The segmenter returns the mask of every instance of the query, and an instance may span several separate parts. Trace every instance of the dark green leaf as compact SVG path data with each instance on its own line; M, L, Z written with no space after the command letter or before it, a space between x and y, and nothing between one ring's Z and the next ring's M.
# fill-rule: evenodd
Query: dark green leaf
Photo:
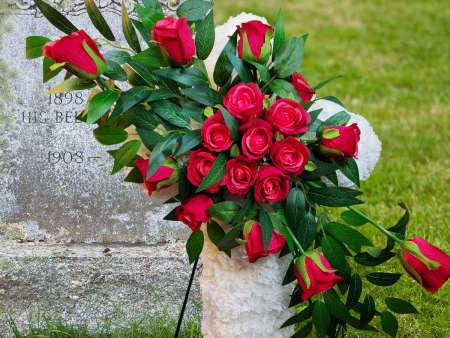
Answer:
M176 211L178 207L176 207L164 217L163 220L175 221L179 221L176 215Z
M375 304L374 300L372 296L368 294L366 294L363 305L360 317L360 325L363 326L367 325L373 318L375 314Z
M208 86L208 79L206 75L199 70L195 68L191 67L186 67L184 68L167 68L155 70L154 72L159 75L163 77L169 78L183 84L190 86Z
M237 203L230 201L225 201L220 203L214 204L213 205L206 209L211 216L223 221L227 222L231 222L235 217L237 213L240 209L241 207Z
M246 84L253 81L252 76L250 69L246 66L244 62L234 54L227 49L225 49L225 51L234 68L235 68L240 77L242 81Z
M150 84L155 85L159 85L162 83L163 79L153 71L160 69L156 67L152 67L142 63L135 61L129 61L128 63L144 80ZM174 97L173 93L172 96L170 97ZM162 90L164 89L160 89L158 90Z
M189 0L182 3L177 9L177 16L180 18L186 15L186 20L191 22L196 21L201 19L205 16L209 9L213 8L213 3L207 1L199 0Z
M109 60L105 60L108 68L107 72L104 73L104 75L111 79L112 79L120 81L127 81L128 77L126 71L118 64L113 61Z
M220 251L228 251L240 245L236 240L236 238L242 238L242 230L244 226L244 224L237 224L235 227L231 228L231 229L220 241L217 245Z
M302 101L300 95L293 85L290 83L284 80L280 79L277 79L272 81L272 82L269 86L272 91L280 97L283 98L287 98L292 94L294 98L294 100L301 104Z
M201 60L205 60L210 54L213 48L215 39L215 31L213 13L213 9L209 13L201 23L197 30L195 38L196 53L197 57Z
M178 146L173 155L173 156L177 156L180 155L185 152L192 149L201 143L203 140L201 133L201 129L196 129L198 130L192 130L183 135L180 142L179 142Z
M207 106L211 106L211 107L222 104L223 98L219 93L211 88L204 86L206 87L199 87L193 88L181 89L181 92L191 99Z
M75 32L80 30L72 24L64 15L60 13L55 9L43 1L41 0L35 0L34 2L42 13L51 24L63 32L68 35Z
M270 72L268 68L266 66L256 62L252 61L246 61L256 67L257 70L260 76L262 81L267 82L269 81L270 77ZM281 96L280 94L279 96ZM297 93L298 95L298 92Z
M131 60L131 56L126 52L125 51L121 51L113 50L114 51L110 51L103 54L105 60L109 60L121 65L130 61Z
M40 36L30 36L26 38L26 58L28 59L32 59L36 58L41 57L43 53L43 49L42 48L47 42L51 42L52 40L48 38Z
M304 338L309 337L309 336L312 331L313 325L311 321L310 321L292 336L290 337L293 338Z
M273 234L273 228L272 221L269 215L265 210L261 208L260 211L261 228L264 246L265 252L267 252L267 250L270 244Z
M253 207L253 206L255 202L253 191L255 187L251 187L248 193L245 201L243 205L240 209L238 213L236 215L232 223L232 226L247 215Z
M315 110L310 112L309 113L311 117L311 122L307 124L308 130L308 132L316 132L320 125L321 125L322 121L318 119L318 117L322 111L324 109L320 108L322 109Z
M317 231L317 223L315 218L312 214L308 213L306 213L301 222L299 226L298 233L298 240L303 249L306 250L311 246L314 241Z
M187 127L190 123L189 115L188 117L182 108L168 100L160 100L152 103L152 107L158 115L164 119L168 122L176 126L183 127Z
M166 100L166 99L175 97L175 95L171 92L165 89L155 89L157 90L153 90L151 95L147 102L151 102L155 101Z
M144 183L143 175L142 174L139 168L137 166L135 167L134 167L126 177L126 178L123 180L127 182L138 183Z
M333 115L323 122L320 126L318 130L318 132L320 132L322 128L328 127L331 126L341 126L345 124L350 118L350 115L346 112L344 110Z
M385 302L387 306L392 312L400 314L417 314L419 313L413 305L407 301L396 298L395 298L390 297L385 299Z
M133 61L134 61L153 67L169 67L158 47L157 46L153 46L131 57Z
M294 266L294 260L292 260L288 268L285 276L282 283L283 286L289 284L294 281L296 280L296 278Z
M322 244L323 253L325 257L333 268L339 270L337 271L345 272L346 268L344 252L337 242L331 236L327 236L322 239L321 246Z
M343 224L334 222L330 222L328 225L328 231L338 240L344 243L354 245L369 246L373 247L373 244L363 235L359 232Z
M353 308L352 310L359 314L361 314L363 305L361 302L358 302ZM376 309L375 311L375 315L378 316L380 315L380 311L379 313Z
M109 26L94 1L95 0L84 0L87 12L93 24L97 29L106 39L111 41L115 41L116 39Z
M335 317L339 319L344 322L349 320L350 316L351 317L348 309L342 302L336 292L332 289L330 289L324 293L324 300L327 307L330 313Z
M295 187L290 190L286 203L286 209L285 213L288 224L291 228L294 233L298 233L299 229L299 226L303 219L306 213L305 206L305 198L302 190Z
M226 236L225 232L221 226L216 222L214 220L210 220L207 224L207 229L208 237L210 238L211 242L217 246L220 241ZM231 258L231 252L227 250L226 254Z
M334 171L330 173L326 175L325 176L336 186L338 186L338 180L337 176L336 171Z
M376 273L371 273L367 275L366 274L366 279L371 283L380 286L389 286L394 284L401 278L402 274L389 273L375 272Z
M313 90L316 91L320 89L331 81L335 79L342 78L343 76L341 75L339 75L334 77L321 82L318 84L312 87Z
M163 136L152 130L148 130L139 128L136 128L137 131L141 140L144 145L149 151L153 151L154 147L161 141L163 140Z
M94 82L90 82L88 83L83 81L76 77L72 78L70 78L60 83L43 94L41 95L46 95L65 92L80 90L89 89L95 87L97 84Z
M301 297L302 291L301 287L297 284L291 296L291 298L289 304L289 308L297 305L302 303L303 301Z
M326 175L337 170L338 168L329 162L324 162L329 160L322 157L315 151L316 149L312 147L308 147L310 150L310 154L309 161L313 162L317 167L314 171L310 172L304 171L302 173L299 177L303 179L314 180Z
M148 81L144 80L136 71L127 64L123 64L123 67L126 72L128 77L128 81L132 86L136 87L140 86L141 87L147 87L147 86L151 87L151 86Z
M345 108L343 104L336 98L332 96L327 96L325 97L320 98L317 100L327 100L335 103L343 107L344 108Z
M140 148L141 144L141 142L137 140L133 140L126 143L120 147L115 155L114 160L115 158L113 169L111 174L113 175L114 174L120 170L130 162L135 156Z
M405 204L401 203L398 203L398 204L401 208L405 210L405 213L399 221L395 226L388 229L387 230L394 232L398 232L402 234L405 234L406 225L407 225L409 221L410 215L409 211Z
M239 126L237 121L222 105L221 107L222 115L229 130L232 138L236 144L239 140L238 128Z
M361 265L368 266L376 266L381 264L385 262L396 255L394 252L381 251L377 257L372 256L369 252L363 252L354 256L354 258L355 262Z
M221 53L216 63L214 70L214 81L217 85L221 87L225 85L230 78L234 67L231 62L226 52L228 50L234 55L236 54L237 42L237 29L227 43Z
M358 330L375 332L379 332L377 329L372 326L365 324L367 325L361 325L360 321L357 318L350 316L349 320L346 322L351 326Z
M179 135L178 133L171 133L165 137L155 145L152 152L149 160L146 179L148 180L159 168L164 162L169 155L171 155L173 147L174 146Z
M130 18L131 21L135 27L139 32L143 39L146 43L148 47L154 47L155 45L155 43L151 42L153 39L150 32L144 26L142 22L134 19Z
M145 102L152 93L152 90L146 87L141 86L137 87L134 87L122 93L121 93L120 97L117 101L116 105L108 120L110 120L118 116L132 107L138 103Z
M189 181L187 177L187 165L184 165L180 170L180 175L178 184L179 190L179 199L184 202L185 201L192 195L192 185Z
M360 183L359 170L355 160L354 159L350 157L351 158L338 159L334 159L334 164L338 166L340 171L351 181L357 185L359 187L360 187Z
M341 213L340 217L348 224L352 226L358 227L363 225L367 223L368 221L351 210L344 211L346 212Z
M106 145L112 145L124 142L128 137L128 133L124 130L120 128L115 126L104 125L94 129L93 133L95 137L101 144Z
M158 14L161 19L165 18L164 17L164 13L162 8L161 5L158 0L142 0L142 2L146 8Z
M300 312L287 320L280 328L288 327L288 326L299 323L308 319L313 315L313 311L314 307L317 302L316 302L312 304L311 304ZM300 288L297 292L301 292Z
M274 68L274 74L279 78L285 78L291 75L299 69L301 65L303 59L304 39L301 37L292 37L284 42L280 47L275 55Z
M363 202L355 198L363 193L360 191L354 190L350 188L338 187L328 187L326 188L310 188L308 191L308 197L317 204L325 206L334 207L344 207L358 204L362 204Z
M354 273L351 277L351 279L348 296L347 297L346 305L348 309L352 309L359 301L362 291L362 281L359 275Z
M99 93L92 97L89 103L88 109L87 124L89 125L94 123L106 113L107 113L117 99L119 95L117 92L111 90L107 90Z
M43 83L45 83L57 75L61 72L63 68L60 67L54 70L51 70L50 67L55 64L54 60L50 58L46 57L44 57L43 66Z
M126 6L124 0L122 0L122 28L125 38L129 45L136 53L140 53L141 51L140 43L135 30L131 21L128 14Z
M155 24L159 21L163 19L164 19L164 14L160 12L153 11L149 9L145 8L135 5L136 12L137 12L140 18L145 29L150 32Z
M383 311L381 314L381 324L384 332L385 332L390 336L394 338L396 337L398 330L398 322L395 316L388 311Z
M225 176L226 172L226 167L227 157L224 152L220 152L214 163L207 174L198 188L197 187L196 194L210 187L220 181Z
M155 129L159 123L158 122L149 111L145 109L143 105L136 105L130 109L126 115L126 119L133 125L137 128L144 129L150 131Z
M328 330L331 324L331 319L330 314L326 305L320 301L317 301L314 306L313 312L312 315L312 320L319 334L319 337L325 337Z
M189 116L194 120L198 122L204 124L202 123L206 120L206 116L204 114L204 106L199 103L192 101L188 101L180 99L179 101L182 107Z
M192 233L187 241L186 246L186 250L189 258L189 262L192 264L200 255L203 249L204 243L204 236L202 231L201 230L197 230Z
M276 55L278 50L282 45L285 41L285 31L282 16L282 11L280 6L280 8L276 23L274 38L273 43L273 48L272 55L274 56ZM267 82L266 80L263 81Z

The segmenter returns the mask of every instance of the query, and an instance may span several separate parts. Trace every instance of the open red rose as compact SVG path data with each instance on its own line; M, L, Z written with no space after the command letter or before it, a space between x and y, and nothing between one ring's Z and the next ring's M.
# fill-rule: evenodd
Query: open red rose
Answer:
M352 157L357 159L358 151L358 144L360 140L360 130L356 123L349 126L333 126L324 128L320 134L318 148L320 154L326 157L335 158Z
M284 135L295 135L308 131L307 123L311 122L311 116L297 101L285 98L277 101L272 105L266 115L266 120Z
M177 219L181 221L190 227L192 231L196 231L200 229L202 223L206 223L210 220L210 216L206 209L213 205L213 200L208 196L204 194L199 194L191 197L179 206L176 210L176 215Z
M272 145L270 156L273 163L276 167L285 173L290 175L294 177L302 173L305 167L309 160L310 153L306 145L291 136L289 136L281 141L277 141Z
M254 20L242 24L242 29L239 25L237 27L240 39L238 45L238 54L239 58L249 61L254 61L265 65L268 61L271 53L271 47L270 43L274 30L271 26L263 23L260 21Z
M222 114L221 109L207 119L203 124L201 131L201 134L204 140L203 145L211 151L220 152L230 148L233 143L230 132L226 124Z
M243 239L247 241L245 244L245 248L247 252L249 260L249 263L255 263L258 259L278 252L284 247L286 240L283 236L279 235L274 229L272 236L267 252L265 252L264 244L263 240L261 227L259 223L254 220L250 230L245 228Z
M199 187L203 180L211 168L216 159L219 154L213 153L204 148L199 149L194 151L190 156L189 163L187 169L188 173L187 175L188 179L192 184ZM220 181L205 190L210 193L214 193L218 192L221 186L225 185L225 177Z
M306 102L311 100L314 96L315 92L301 75L297 73L295 73L285 79L287 80L286 81L290 82L298 92L300 95L302 102Z
M253 160L245 157L239 154L235 159L228 161L226 165L226 184L229 191L234 194L240 194L240 195L248 193L249 189L253 186L256 180L257 176L257 163Z
M286 199L289 193L289 177L275 167L271 165L262 165L258 172L258 176L255 187L255 198L257 202L272 202L272 203L284 200Z
M259 119L254 122L255 123L250 122L241 126L238 130L241 132L246 129L246 130L242 138L242 150L245 156L252 159L256 160L260 159L269 152L273 142L273 138L272 127L269 123L263 120Z
M253 121L255 115L258 119L262 115L263 109L263 102L265 98L256 84L252 83L245 84L243 83L239 83L228 91L227 96L223 99L223 103L229 113L235 117L240 124Z
M178 166L176 161L169 157L167 157L165 161L157 171L147 180L145 182L149 196L155 191L165 188L173 184L178 180L179 176L179 171ZM140 159L136 159L135 161L140 171L144 178L146 178L149 160Z
M153 38L159 44L157 44L164 56L166 51L169 57L180 64L188 64L193 56L195 55L195 46L192 35L186 20L186 16L178 19L168 16L162 20L158 21L151 30L151 34ZM167 58L166 59L170 64L171 62Z
M71 73L79 77L87 80L91 80L95 79L102 74L107 71L106 63L96 44L86 32L82 30L63 37L59 40L46 43L43 47L43 55L52 59L57 63L65 63L62 67ZM88 55L91 50L95 56Z

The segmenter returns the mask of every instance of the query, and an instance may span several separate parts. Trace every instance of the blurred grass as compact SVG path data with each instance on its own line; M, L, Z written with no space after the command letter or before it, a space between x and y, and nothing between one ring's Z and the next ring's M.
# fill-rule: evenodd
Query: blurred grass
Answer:
M370 179L362 184L366 204L359 208L387 227L395 224L403 212L396 204L403 201L411 210L411 218L408 230L450 253L448 220L450 215L450 38L450 8L448 0L404 0L390 1L384 0L302 1L218 0L214 8L216 24L222 24L230 17L244 11L265 17L274 27L281 4L287 37L298 36L308 33L303 63L299 71L311 85L339 74L346 76L330 83L318 92L318 96L334 95L341 100L349 111L362 115L368 119L383 144L382 155ZM378 296L377 309L386 309L382 299L392 296L412 301L421 315L398 315L401 337L450 337L450 282L435 294L428 293L405 274L396 285L384 289L365 282L365 291ZM385 239L367 224L362 231L376 244L383 246ZM394 259L376 269L380 271L402 271L400 264ZM375 336L380 334L365 335L351 330L350 337ZM359 268L361 274L376 270Z

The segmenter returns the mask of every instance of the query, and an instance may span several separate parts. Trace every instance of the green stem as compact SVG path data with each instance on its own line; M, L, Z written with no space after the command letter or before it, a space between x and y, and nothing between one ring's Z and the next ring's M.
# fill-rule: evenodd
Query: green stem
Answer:
M269 80L262 88L261 91L263 94L266 88L276 77L277 76L274 76L270 79Z
M301 253L304 254L304 251L302 247L294 235L291 230L288 226L285 226L285 227L287 230L293 241L298 248Z
M103 78L99 77L98 76L98 80L97 78L98 82L99 82L105 87L109 90L113 90L106 82Z

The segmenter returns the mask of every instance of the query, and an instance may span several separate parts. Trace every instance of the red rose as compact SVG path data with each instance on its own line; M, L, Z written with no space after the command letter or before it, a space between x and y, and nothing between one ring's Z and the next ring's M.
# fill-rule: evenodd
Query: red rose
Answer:
M296 276L302 290L302 300L307 301L312 296L328 290L341 281L343 278L335 274L329 263L321 253L315 252L306 252L304 255L296 259L294 267ZM319 266L314 260L318 261L319 258L322 266ZM303 271L307 274L303 277L301 271Z
M46 43L43 47L43 55L52 59L57 63L65 63L62 67L71 73L81 78L88 80L92 80L97 78L102 74L107 71L105 60L94 41L82 30L79 31L66 36L58 40ZM88 54L88 51L95 53L95 58Z
M263 107L263 103L265 96L261 92L257 85L253 83L249 83L246 85L243 83L239 83L228 91L227 96L223 99L223 103L229 113L235 117L240 124L253 121L255 115L258 119L262 115Z
M311 117L307 111L297 102L290 99L285 98L277 101L271 106L266 116L266 120L269 122L278 130L284 135L294 135L306 132L309 128L305 126L311 121Z
M240 194L240 195L248 193L249 189L253 186L256 180L257 176L257 164L256 162L241 155L237 155L236 159L229 160L226 165L226 184L229 191L234 194Z
M187 176L189 181L194 185L199 186L211 168L216 159L219 154L213 154L203 147L199 149L194 151L190 156L189 163L187 168L188 172ZM219 187L225 184L225 177L220 181L205 190L210 193L215 193L219 191Z
M301 75L297 73L295 73L287 78L286 77L286 81L290 82L298 92L300 94L302 102L303 102L311 101L315 93L315 92Z
M249 263L255 263L259 258L267 256L278 252L284 247L286 240L285 238L277 233L273 230L272 238L268 248L267 252L265 252L264 244L263 240L261 227L259 223L254 220L250 229L246 228L244 230L244 234L243 238L248 241L245 244L245 248L247 252L249 260Z
M271 49L270 41L272 37L274 30L271 26L255 20L256 21L250 21L242 24L242 29L239 25L237 27L240 39L238 45L238 54L239 58L249 61L255 61L262 64L266 64L270 57Z
M265 154L269 152L272 145L273 136L272 129L271 125L267 122L263 120L258 119L253 123L255 124L249 123L243 125L239 128L240 132L246 129L246 130L242 138L242 150L245 156L252 159L257 160L262 158Z
M255 197L256 201L265 203L266 202L270 202L274 203L286 199L289 193L289 177L275 167L271 165L262 165L258 172L258 176L257 181L255 187Z
M154 40L155 40L163 55L167 53L170 58L180 64L188 64L193 56L195 55L195 45L185 17L177 19L172 17L166 17L166 18L157 22L151 30L151 34ZM171 60L165 59L170 63Z
M182 204L176 209L176 215L177 219L181 221L190 227L192 231L196 231L200 229L202 222L206 223L210 220L210 216L206 209L213 205L213 200L208 196L204 194L199 194L191 197Z
M169 157L168 156L163 164L145 183L148 191L148 195L151 195L153 191L163 189L177 182L179 175L179 171L178 166L176 161ZM135 161L138 167L144 178L146 177L147 173L148 164L149 160L140 159L136 159Z
M450 278L450 258L446 253L422 239L418 237L414 237L413 239L405 240L400 244L400 250L396 253L407 273L429 292L437 292L440 287Z
M358 143L360 140L360 130L356 123L349 126L333 126L324 128L320 134L318 147L319 153L326 157L335 158L352 157L357 158L358 152Z
M306 145L291 136L289 136L283 140L274 142L271 151L270 157L274 165L279 169L285 173L290 175L294 177L302 173L305 167L309 160L310 153Z
M223 151L231 147L233 143L230 132L226 124L222 114L221 109L207 119L203 124L201 131L201 134L204 140L203 145L207 148L212 151L218 152Z

